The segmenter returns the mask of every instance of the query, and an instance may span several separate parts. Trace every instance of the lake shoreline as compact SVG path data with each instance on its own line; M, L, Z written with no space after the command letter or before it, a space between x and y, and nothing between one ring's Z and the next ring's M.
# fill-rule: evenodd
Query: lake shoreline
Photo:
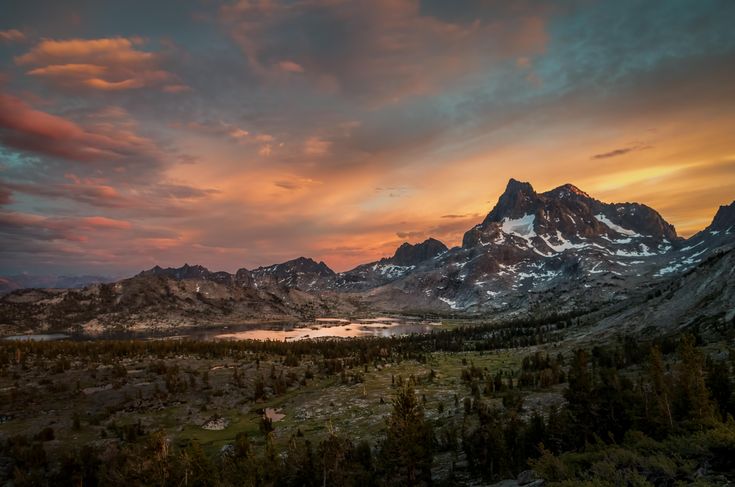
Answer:
M82 331L56 330L46 330L41 333L20 334L1 336L0 341L47 341L64 340L83 341L122 340L175 340L179 339L200 340L217 340L226 339L243 340L247 339L289 341L307 339L335 338L339 339L396 335L415 333L427 333L443 325L440 321L427 320L414 316L383 315L357 318L327 317L316 318L311 321L295 321L289 320L250 322L238 324L200 324L177 327L142 330L111 330L98 333L86 333Z

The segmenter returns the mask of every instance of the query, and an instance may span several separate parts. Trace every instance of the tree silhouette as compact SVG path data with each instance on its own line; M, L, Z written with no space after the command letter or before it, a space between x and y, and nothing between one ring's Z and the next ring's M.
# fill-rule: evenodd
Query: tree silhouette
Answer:
M386 475L385 480L390 485L402 485L413 486L431 482L431 469L433 453L433 433L431 425L426 421L421 403L410 385L406 385L399 390L393 401L393 409L387 424L387 435L380 452L381 465Z

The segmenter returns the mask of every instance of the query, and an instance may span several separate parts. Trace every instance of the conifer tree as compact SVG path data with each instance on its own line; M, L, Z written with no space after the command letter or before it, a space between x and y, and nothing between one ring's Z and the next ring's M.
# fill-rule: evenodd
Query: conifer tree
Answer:
M652 406L647 414L649 420L660 425L662 420L668 429L673 429L673 420L670 401L671 392L669 384L665 376L662 356L658 346L653 346L650 351L648 372L653 394L653 401Z
M426 421L422 406L411 386L407 385L399 390L393 401L393 409L387 424L387 435L380 452L381 465L389 485L399 485L414 486L430 482L434 439L431 425Z
M713 409L705 381L704 357L701 351L695 347L695 338L691 335L686 335L681 339L678 352L679 360L676 377L676 396L675 408L678 415L683 419L690 419L697 423L705 423L713 418Z
M593 409L592 380L591 374L588 368L589 356L585 350L576 350L569 372L569 386L565 394L568 404L567 410L570 416L570 421L572 428L575 432L575 438L570 438L570 443L576 443L576 446L581 446L590 439L592 425L594 425Z

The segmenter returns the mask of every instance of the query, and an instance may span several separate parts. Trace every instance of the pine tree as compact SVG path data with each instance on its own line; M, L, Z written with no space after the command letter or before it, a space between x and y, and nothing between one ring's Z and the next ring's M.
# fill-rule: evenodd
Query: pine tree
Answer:
M662 355L658 347L654 345L651 349L649 357L649 366L648 373L653 395L653 400L650 409L647 413L649 421L660 424L662 418L669 430L673 429L673 420L670 401L671 392L669 384L664 374L664 369Z
M431 467L433 456L433 447L434 439L431 425L426 421L422 406L413 389L408 385L399 390L393 401L393 410L387 424L387 435L380 452L381 465L387 477L386 479L390 485L403 485L412 486L431 481Z
M178 474L184 477L179 485L194 487L215 486L217 477L214 467L198 442L194 440L178 453L178 461L179 467Z
M565 394L568 404L567 409L570 415L570 421L575 437L570 439L570 443L580 447L590 439L592 427L595 423L593 412L592 377L588 368L589 356L585 350L576 350L569 372L569 386Z
M706 384L716 402L719 415L722 420L726 420L728 414L732 414L735 410L732 399L734 386L730 374L730 368L726 361L709 361L707 369L707 375Z
M691 335L686 335L681 339L678 353L680 361L677 368L676 381L675 408L678 415L683 419L690 419L697 423L705 423L711 420L714 412L705 381L704 358L703 353L695 347L695 338Z

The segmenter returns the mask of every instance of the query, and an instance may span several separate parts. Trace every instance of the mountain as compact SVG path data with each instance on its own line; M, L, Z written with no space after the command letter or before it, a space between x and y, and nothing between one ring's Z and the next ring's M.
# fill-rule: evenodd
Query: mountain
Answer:
M604 306L608 303L623 301L638 292L656 285L658 281L684 272L701 262L719 248L734 244L731 230L707 230L688 240L678 237L674 228L653 209L639 203L603 203L569 183L543 193L537 193L529 183L511 179L498 201L482 222L465 233L461 247L454 248L405 272L390 283L368 289L366 296L373 306L392 311L419 311L426 310L469 313L517 314L554 305L558 311ZM727 225L730 207L722 207L711 226Z
M331 284L332 288L342 291L362 291L381 286L406 276L424 263L439 256L448 251L446 245L436 239L430 238L418 244L404 243L398 247L392 257L381 259L377 261L361 265L349 271L339 274Z
M649 332L655 333L662 329L671 331L697 325L703 328L712 324L718 325L735 326L735 249L731 248L716 251L702 262L675 278L663 281L655 288L647 293L644 301L624 303L606 317L598 321L587 333L594 334L603 334L624 333L639 334Z
M598 332L629 326L639 329L648 325L676 327L703 316L715 320L732 320L734 251L735 245L735 203L720 207L709 226L688 239L678 237L673 226L651 207L637 203L604 203L569 183L539 194L529 183L512 180L482 222L465 232L461 246L450 248L433 238L417 244L403 243L391 256L337 274L324 263L305 257L251 270L241 268L234 274L186 264L180 268L153 268L112 284L94 284L78 290L16 290L0 298L0 326L5 330L51 329L77 327L89 331L109 329L158 329L205 324L228 324L279 319L302 320L321 316L371 312L431 313L476 316L495 320L554 312L586 312L596 316Z
M542 194L536 193L529 183L522 183L511 179L496 205L481 224L468 231L463 238L463 247L511 244L520 245L544 256L573 248L581 249L597 246L615 249L622 252L645 255L678 240L674 227L668 223L653 209L636 203L606 204L594 199L569 183Z
M310 320L333 312L350 313L355 310L354 302L329 293L313 294L283 285L257 286L249 272L243 269L233 275L225 272L213 272L201 266L184 265L178 268L163 268L156 266L131 278L108 284L97 284L74 290L48 289L34 289L16 290L0 298L0 326L7 333L21 333L33 330L80 331L90 334L96 334L108 331L171 331L183 327L219 325L236 325L249 322L292 321Z
M279 285L309 291L307 290L318 289L324 286L324 282L335 275L335 272L331 269L322 261L317 262L310 258L300 257L286 262L265 267L260 267L250 271L257 286Z
M392 264L402 266L413 266L432 258L447 251L448 249L445 244L433 238L429 238L423 242L414 245L407 243L403 243L395 252L394 256L386 260Z
M154 276L163 277L175 280L189 280L196 279L206 281L210 281L226 285L251 286L253 281L252 276L247 269L240 269L235 275L222 271L213 272L200 265L191 266L185 263L182 267L176 268L163 268L156 266L139 274L138 277Z
M710 225L687 240L684 245L662 257L662 263L655 273L657 277L680 274L692 268L695 264L704 260L710 255L724 251L732 247L735 243L735 201L729 205L720 206Z
M81 288L91 284L111 282L116 279L109 277L92 275L72 276L43 276L35 275L21 274L10 276L0 276L0 294L4 294L17 289L32 288Z
M707 232L729 232L733 230L735 226L735 200L730 205L720 206L712 222L705 230Z

